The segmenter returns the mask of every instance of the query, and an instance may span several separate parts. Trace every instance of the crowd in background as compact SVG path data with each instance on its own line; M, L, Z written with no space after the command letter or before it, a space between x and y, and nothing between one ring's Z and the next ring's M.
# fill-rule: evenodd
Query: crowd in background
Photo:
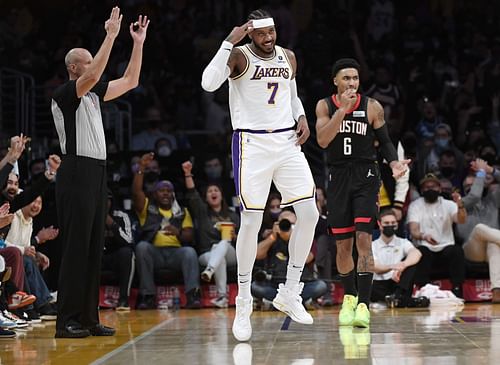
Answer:
M361 63L361 92L381 101L394 145L401 144L404 154L412 160L408 191L397 217L400 235L423 242L425 237L412 237L412 227L406 228L407 208L427 190L439 190L440 198L461 205L453 193L463 195L469 221L465 224L455 217L454 206L449 209L453 245L465 246L465 258L485 262L492 255L499 257L493 244L482 257L466 248L473 231L476 238L490 232L486 241L495 243L499 236L487 230L499 227L497 195L500 139L500 3L482 0L472 2L439 0L397 2L392 0L338 0L200 1L174 0L166 1L128 0L120 3L127 24L136 13L147 14L151 21L151 31L145 48L140 85L123 98L132 105L134 136L124 151L120 151L108 130L108 178L110 210L107 221L107 251L117 257L109 260L110 267L122 267L120 276L128 278L120 286L120 307L125 308L135 257L140 295L139 308L154 308L155 277L157 269L173 267L182 273L190 308L200 307L200 282L216 280L218 293L214 306L227 306L222 261L234 266L233 253L234 236L222 240L215 222L232 221L237 235L238 212L229 153L231 129L226 86L211 95L199 88L201 72L233 26L243 24L249 11L261 7L268 9L275 19L279 44L294 50L298 63L297 81L313 135L304 147L318 186L318 204L321 214L326 214L324 199L325 176L314 135L314 108L317 100L333 93L330 65L339 57L354 57ZM37 85L47 87L47 110L52 89L67 79L63 58L69 48L81 46L95 52L103 37L102 22L115 2L52 1L51 5L21 0L14 4L0 3L0 64L33 75ZM51 261L49 266L43 257L40 263L45 279L44 293L57 290L58 266L60 257L53 183L43 189L43 209L31 207L33 241L41 231L44 243L35 242L36 251ZM49 155L59 154L55 128L52 135L33 136L33 144L48 136L49 143L41 155L33 157L28 146L18 162L18 170L4 182L3 194L13 199L15 179L24 190L35 189L50 170ZM334 243L323 235L325 221L321 217L310 261L311 280L323 279L327 284L334 276ZM286 228L275 225L284 219L271 194L259 240L271 239L287 243ZM104 79L111 79L121 76L127 64L115 61L127 59L131 48L125 31L116 42ZM53 315L55 310L48 298L37 306L23 282L22 286L7 292L28 306L33 305L39 314ZM157 216L159 227L145 229L150 203L168 212L169 217ZM318 284L310 297L328 305L328 288ZM280 274L275 265L271 270L259 270L261 279L273 282L267 275L276 268L275 280ZM1 130L1 141L9 141L16 131ZM257 287L262 298L271 297L266 291L271 285ZM462 273L451 273L457 278L456 285L463 283ZM2 156L8 155L9 142L2 145ZM192 170L186 171L185 161L192 162ZM410 222L421 219L412 214ZM195 183L185 180L191 174ZM485 206L489 216L480 213Z

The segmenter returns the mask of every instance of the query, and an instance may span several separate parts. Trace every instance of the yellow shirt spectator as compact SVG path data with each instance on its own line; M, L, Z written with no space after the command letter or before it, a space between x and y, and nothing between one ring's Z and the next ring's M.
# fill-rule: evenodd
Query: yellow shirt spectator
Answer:
M164 234L162 230L161 230L156 233L152 243L157 247L181 247L181 243L177 236L173 235L168 235ZM143 209L139 215L139 222L142 227L145 223L149 204L149 200L147 197ZM185 215L182 224L182 228L193 228L193 222L188 210L184 208ZM166 218L172 218L172 209L167 210L160 208L158 208L161 215Z

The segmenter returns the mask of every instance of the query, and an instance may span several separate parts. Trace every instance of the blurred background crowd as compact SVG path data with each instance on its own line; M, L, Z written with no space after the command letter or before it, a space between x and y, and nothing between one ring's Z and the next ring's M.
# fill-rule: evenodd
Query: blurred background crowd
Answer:
M413 0L401 2L392 0L276 0L260 1L222 0L124 0L119 3L126 25L139 14L147 14L152 21L145 47L140 85L118 101L103 106L108 152L108 181L110 202L108 251L115 253L125 248L124 257L111 260L111 267L127 278L137 265L135 284L140 287L140 308L154 308L154 280L145 276L157 275L159 269L175 268L183 276L189 306L198 308L200 280L210 281L220 263L201 258L220 237L212 224L200 224L208 215L210 223L232 220L237 233L238 213L230 155L231 124L229 116L227 84L214 93L205 93L200 86L201 73L233 26L243 24L250 10L264 7L274 16L279 45L294 50L298 63L297 81L312 133L304 148L318 187L318 209L325 215L326 174L324 152L315 142L315 107L317 100L332 94L331 65L339 57L354 57L360 62L361 91L382 103L392 140L412 161L408 187L398 209L399 235L412 238L405 225L408 206L421 196L422 180L431 172L439 181L439 191L443 199L451 200L453 191L467 197L478 173L486 175L480 199L491 193L496 205L496 168L500 166L497 152L500 147L500 3L483 0ZM5 157L13 137L23 133L31 137L3 189L3 195L13 194L11 179L18 180L20 188L29 191L44 177L50 154L60 154L57 136L50 114L51 91L67 79L64 57L69 48L84 47L95 53L104 36L103 21L116 1L104 0L99 2L54 0L49 3L19 0L0 4L0 153ZM144 230L149 201L172 213L166 225L176 226L182 239L163 241L153 234L147 237ZM56 234L51 230L52 236L35 248L50 260L50 266L42 268L44 281L49 291L56 291L60 248ZM53 183L43 188L43 207L33 218L33 238L44 228L58 229ZM123 30L116 43L103 78L112 79L122 75L131 49L129 36ZM282 221L278 195L271 195L262 229L261 241L274 232L286 242L273 223ZM311 259L311 280L323 279L328 285L334 276L335 261L315 266L315 255L325 258L324 246L314 246ZM152 251L142 241L153 247L167 246L183 249L183 265L174 266L168 257L158 261ZM195 187L185 182L186 161L191 161ZM219 285L215 305L226 306L224 283ZM468 240L469 231L461 235L455 232L455 244L460 245ZM218 255L234 266L229 246ZM496 222L476 221L498 228L498 206L494 205ZM125 306L129 280L122 289L121 306ZM324 233L324 221L319 220L317 239ZM223 241L234 243L234 236ZM26 295L34 294L21 287Z

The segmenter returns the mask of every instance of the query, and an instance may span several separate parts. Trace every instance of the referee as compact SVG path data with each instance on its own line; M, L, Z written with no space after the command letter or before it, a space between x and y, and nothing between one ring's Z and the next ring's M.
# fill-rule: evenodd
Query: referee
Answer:
M106 160L106 145L100 103L117 98L138 85L141 66L143 45L149 22L147 17L139 16L138 21L130 25L130 33L133 40L133 48L129 63L123 77L109 82L99 82L106 65L115 39L119 34L122 17L119 7L114 7L109 18L105 23L106 36L94 59L88 50L80 48L71 49L64 58L70 80L55 90L52 100L52 114L57 131L63 156L56 183L56 200L63 248L58 291L58 314L55 338L81 338L89 336L114 336L115 329L99 324L98 307L100 271L104 237L104 228L107 205Z

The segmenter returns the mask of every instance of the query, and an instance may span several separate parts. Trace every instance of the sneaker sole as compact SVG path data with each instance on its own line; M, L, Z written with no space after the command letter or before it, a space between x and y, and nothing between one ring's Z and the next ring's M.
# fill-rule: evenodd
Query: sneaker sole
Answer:
M289 310L287 304L281 303L275 299L273 301L273 306L278 310L286 314L293 320L298 323L303 324L313 324L313 319L309 320L306 321L301 319L294 314L294 312Z
M53 321L57 320L57 316L55 315L41 315L40 318L42 321Z
M4 329L11 330L19 327L18 326L18 325L14 323L15 324L0 324L0 327Z
M16 305L13 305L9 304L8 307L9 310L14 310L22 308L32 304L36 301L36 297L35 299L30 299L20 303Z
M241 341L239 342L244 342L249 341L252 335L252 329L250 324L250 332L247 336L243 337L237 335L234 329L234 325L233 323L232 329L232 333L236 340Z
M362 328L369 328L370 325L368 321L368 323L366 323L362 321L358 321L354 320L352 325L353 327Z
M130 307L118 307L117 306L116 311L121 312L129 312L131 310Z
M353 327L354 325L354 321L353 321L346 323L342 323L339 319L339 326L342 327Z

